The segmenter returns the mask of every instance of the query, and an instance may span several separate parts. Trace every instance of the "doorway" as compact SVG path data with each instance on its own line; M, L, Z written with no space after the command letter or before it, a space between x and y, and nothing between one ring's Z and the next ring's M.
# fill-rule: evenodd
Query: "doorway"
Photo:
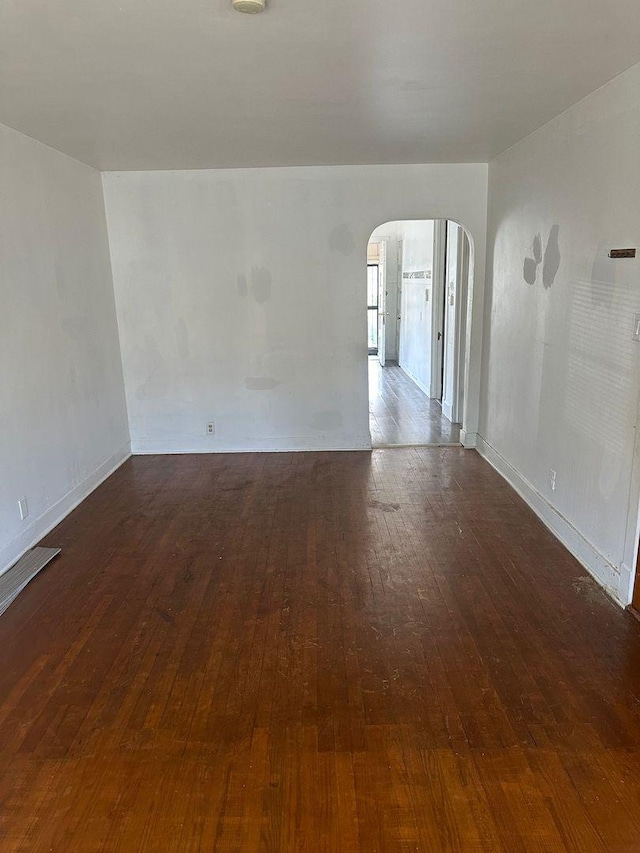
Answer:
M431 219L389 222L372 232L367 251L367 310L370 432L373 447L417 445L459 445L464 403L466 301L469 271L469 241L463 228L453 221Z
M378 356L380 351L380 342L378 322L379 314L379 290L380 270L378 264L367 263L367 292L368 296L367 303L368 329L368 354L371 356Z

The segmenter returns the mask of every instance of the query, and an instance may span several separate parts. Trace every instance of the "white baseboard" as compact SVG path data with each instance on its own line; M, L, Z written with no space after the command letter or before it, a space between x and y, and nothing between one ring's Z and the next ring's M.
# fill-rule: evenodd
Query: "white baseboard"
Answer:
M92 492L131 456L130 446L126 445L110 457L80 483L58 500L34 521L17 537L0 549L0 576L11 567L31 548L56 526Z
M257 439L237 439L232 442L215 437L209 438L205 436L201 439L186 438L178 439L132 439L131 451L135 455L203 454L212 453L309 452L318 451L351 451L372 450L370 434L358 436L335 438L321 436L317 438L301 437L288 437Z
M541 494L494 448L480 436L477 436L476 449L514 489L520 495L546 526L604 589L615 602L623 607L628 603L620 598L626 594L621 582L621 571L615 566Z
M444 400L442 402L442 412L445 417L451 422L453 422L453 408L452 404Z
M468 432L461 428L460 435L460 442L465 448L472 449L477 447L478 438L478 434L474 432Z
M401 364L397 363L400 368L410 380L420 388L427 397L431 398L430 388L428 387Z
M618 590L617 600L621 605L625 607L631 604L634 590L635 569L629 566L623 561L620 567L620 578Z

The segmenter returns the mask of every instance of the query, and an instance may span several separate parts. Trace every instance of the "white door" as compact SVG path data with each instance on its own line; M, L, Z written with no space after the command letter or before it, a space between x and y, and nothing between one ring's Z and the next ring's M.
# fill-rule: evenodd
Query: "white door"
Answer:
M430 397L442 402L443 388L444 343L445 331L445 298L446 238L446 220L435 220L433 235L433 258L431 320L431 355L430 378Z
M385 366L386 350L386 244L381 241L380 246L378 269L378 358L381 366Z
M461 422L463 409L465 322L466 279L469 275L465 249L467 242L463 229L455 223L448 221L447 227L446 290L445 319L445 346L443 396L443 415L453 422Z

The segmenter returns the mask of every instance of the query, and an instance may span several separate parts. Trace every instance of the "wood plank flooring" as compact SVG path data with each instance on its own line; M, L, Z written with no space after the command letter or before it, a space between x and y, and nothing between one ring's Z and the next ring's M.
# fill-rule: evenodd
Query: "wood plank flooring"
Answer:
M382 368L377 357L369 357L369 393L370 431L374 447L400 446L412 445L416 446L460 444L460 425L451 423L442 413L442 408L438 401L430 399L408 376L396 363L389 362Z
M41 543L64 550L0 618L0 851L281 851L393 853L439 852L640 851L640 623L611 603L514 493L476 453L458 448L417 448L357 452L132 458Z

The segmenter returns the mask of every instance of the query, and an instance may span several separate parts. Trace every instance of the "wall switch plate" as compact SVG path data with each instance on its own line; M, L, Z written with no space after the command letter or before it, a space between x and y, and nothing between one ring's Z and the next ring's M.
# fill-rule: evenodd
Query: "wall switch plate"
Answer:
M550 471L549 484L552 491L555 491L556 487L556 477L557 475L555 470L554 469L550 469Z
M640 342L640 314L636 313L634 316L634 323L632 339Z
M215 422L211 422L207 424L207 434L210 435L215 435Z
M28 498L24 497L18 500L18 506L21 520L25 520L29 514L27 499Z

